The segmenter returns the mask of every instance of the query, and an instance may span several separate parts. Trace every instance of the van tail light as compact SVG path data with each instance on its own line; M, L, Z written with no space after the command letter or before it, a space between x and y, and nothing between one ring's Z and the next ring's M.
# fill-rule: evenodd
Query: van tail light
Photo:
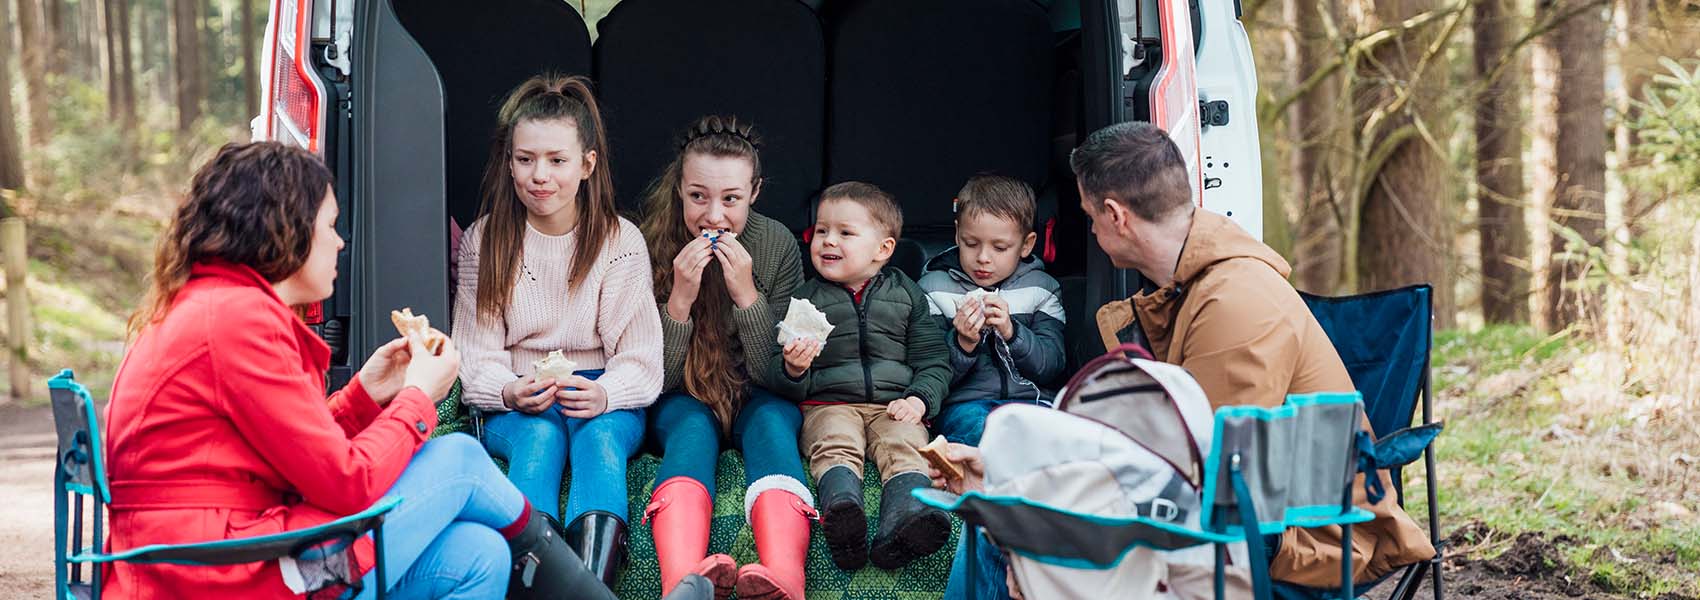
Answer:
M264 56L263 99L257 138L277 141L301 147L322 155L327 106L325 87L314 70L311 58L311 32L312 0L271 0L265 38Z
M1151 122L1166 131L1178 147L1186 164L1194 200L1203 206L1203 183L1200 157L1201 149L1196 62L1188 1L1184 0L1159 0L1160 30L1163 62L1152 85L1149 99Z

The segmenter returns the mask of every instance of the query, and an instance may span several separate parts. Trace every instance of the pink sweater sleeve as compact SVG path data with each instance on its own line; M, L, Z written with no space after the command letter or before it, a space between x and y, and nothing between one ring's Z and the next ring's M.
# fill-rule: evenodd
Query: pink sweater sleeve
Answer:
M463 385L462 401L467 405L491 412L507 411L500 392L504 386L518 378L511 368L512 356L506 345L506 324L502 318L480 317L477 313L477 300L479 265L479 247L483 226L481 221L467 230L461 242L457 260L457 289L453 314L452 338L461 355L460 377Z
M598 305L597 332L601 339L604 353L608 358L604 373L598 381L607 393L609 410L647 407L654 402L661 390L663 339L658 308L653 298L650 259L641 234L635 226L622 219L618 239L605 256L606 263Z

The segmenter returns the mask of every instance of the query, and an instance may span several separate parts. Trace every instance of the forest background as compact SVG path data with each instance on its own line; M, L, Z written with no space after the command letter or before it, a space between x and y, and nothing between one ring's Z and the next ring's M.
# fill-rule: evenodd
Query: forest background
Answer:
M1700 346L1700 3L1695 0L1245 0L1243 19L1257 54L1266 240L1294 265L1293 284L1304 291L1340 295L1429 281L1436 286L1436 411L1449 424L1439 443L1440 497L1459 593L1700 597L1700 558L1700 372L1693 368ZM0 0L0 214L28 222L29 293L35 325L26 360L35 382L69 364L102 395L123 352L124 323L144 288L154 242L196 166L223 142L245 139L260 98L257 65L268 3L251 0ZM614 1L574 2L593 27ZM26 413L44 402L37 393L10 402ZM0 585L20 575L0 569Z

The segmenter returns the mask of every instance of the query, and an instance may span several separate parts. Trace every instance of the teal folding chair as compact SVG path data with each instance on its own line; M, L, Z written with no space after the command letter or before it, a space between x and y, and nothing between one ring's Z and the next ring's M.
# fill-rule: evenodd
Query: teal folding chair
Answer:
M230 565L265 561L290 557L304 564L338 564L356 539L370 532L374 535L376 582L386 581L382 523L387 513L400 503L400 498L387 498L356 514L315 527L263 536L185 544L149 545L111 554L103 553L105 509L112 499L105 471L104 451L94 403L85 386L75 381L73 372L67 368L48 381L58 441L54 489L56 595L63 600L99 600L101 592L101 565L114 562L195 565ZM84 546L85 520L93 531L89 546ZM383 600L386 593L380 583L375 596ZM82 570L86 564L89 570L86 579Z
M1351 544L1352 525L1372 520L1374 515L1353 505L1353 486L1358 472L1386 467L1387 463L1414 460L1439 431L1437 426L1401 431L1375 443L1358 427L1364 411L1357 392L1290 396L1280 408L1225 407L1215 412L1210 452L1205 460L1200 525L1195 529L1145 517L1129 518L1087 514L1018 497L992 496L977 491L959 496L936 490L917 490L914 494L926 503L956 513L968 523L985 529L1006 550L1047 563L1078 568L1113 569L1134 545L1170 552L1210 543L1216 547L1215 597L1224 597L1224 567L1229 543L1246 542L1254 594L1258 600L1268 600L1275 593L1266 567L1263 538L1293 527L1341 526L1345 545ZM1342 598L1353 598L1351 553L1344 553Z

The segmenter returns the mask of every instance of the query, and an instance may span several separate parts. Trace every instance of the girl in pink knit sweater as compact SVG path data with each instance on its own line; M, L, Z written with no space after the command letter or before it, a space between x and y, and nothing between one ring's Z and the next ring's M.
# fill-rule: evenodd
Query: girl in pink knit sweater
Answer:
M566 505L564 537L610 587L624 563L627 513L626 464L643 439L643 409L655 401L662 384L662 336L646 247L637 226L617 216L607 162L607 143L599 110L585 78L544 75L531 78L511 92L499 111L496 141L483 180L481 217L468 228L459 250L453 339L462 352L463 402L485 416L483 436L486 449L509 463L508 476L535 506L555 518L563 471L569 462L573 476ZM572 376L537 375L534 364L558 349L577 366Z

